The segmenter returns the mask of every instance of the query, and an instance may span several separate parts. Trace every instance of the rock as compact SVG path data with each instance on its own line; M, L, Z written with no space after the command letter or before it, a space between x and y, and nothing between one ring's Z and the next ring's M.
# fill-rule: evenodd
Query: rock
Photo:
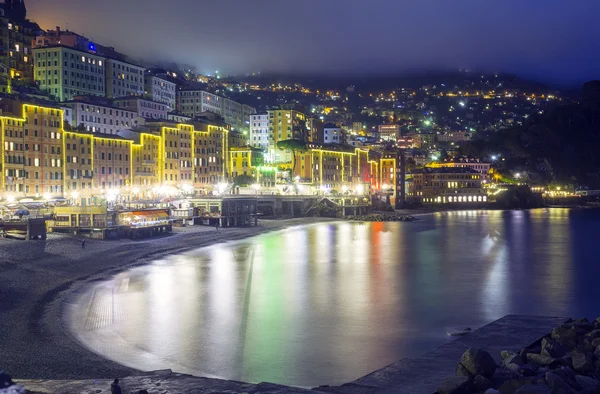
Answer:
M492 382L494 387L499 387L501 386L507 381L515 378L515 374L506 369L502 368L497 368L494 374L491 379Z
M486 394L502 394L501 392L495 389L491 388L489 389L488 389L483 393Z
M576 320L571 323L573 327L581 329L583 331L589 331L593 329L593 323L592 323L586 318L582 318Z
M511 364L522 365L525 363L523 358L521 355L517 354L505 358L502 362L502 365L507 366L505 365Z
M455 376L463 376L471 379L474 377L469 372L464 366L462 363L458 363L455 370Z
M484 391L490 388L492 388L493 384L489 379L483 376L479 375L478 375L473 379L473 383L476 391Z
M600 347L600 338L596 338L594 339L593 339L591 343L592 347L596 349Z
M491 377L496 369L496 364L491 355L486 351L475 348L470 348L462 355L461 360L462 365L474 376L481 375L488 378Z
M563 378L554 372L550 371L545 374L545 378L546 382L553 392L559 392L567 394L568 393L574 393L575 391Z
M437 393L442 394L470 394L473 390L473 385L471 381L467 377L461 376L452 376L454 377L449 377L444 380L437 389Z
M600 338L600 329L593 329L593 330L586 334L585 337L594 340L592 339Z
M0 389L1 389L14 385L14 383L9 375L4 372L5 371L0 371Z
M596 356L596 359L600 360L600 346L599 346L595 349L594 354L595 358Z
M594 369L594 365L590 357L586 353L576 350L571 353L573 369L581 374L589 373Z
M514 393L520 388L527 385L533 384L535 378L527 377L529 378L510 379L503 383L498 389L502 394L509 393Z
M518 367L517 372L522 375L525 376L533 376L536 374L537 370L536 368L528 364L526 364Z
M575 379L581 388L582 392L591 394L594 393L599 393L600 391L600 383L598 380L585 376L580 375L576 375Z
M542 366L546 366L551 364L554 360L552 357L545 355L533 353L529 353L531 354L527 354L526 359L527 362L533 364Z
M512 351L505 350L501 351L501 356L503 360L516 355L518 353L516 353Z
M541 345L541 354L547 355L551 357L556 358L563 357L567 351L567 349L565 346L558 342L549 338L543 338Z
M529 384L524 386L523 386L516 390L514 394L552 394L552 389L551 391L550 387L545 384Z
M509 363L509 364L504 365L504 368L514 374L518 374L520 369L521 365L513 363Z
M551 338L559 343L564 346L569 347L574 347L577 342L577 329L573 326L569 327L565 325L563 325L553 329L551 334Z

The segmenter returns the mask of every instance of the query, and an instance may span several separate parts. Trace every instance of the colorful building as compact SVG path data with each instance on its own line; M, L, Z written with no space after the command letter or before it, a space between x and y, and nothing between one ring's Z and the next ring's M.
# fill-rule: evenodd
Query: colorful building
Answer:
M470 168L449 168L445 167L435 168L426 167L421 169L415 169L412 173L407 176L406 189L406 193L407 201L416 203L433 204L460 203L481 203L487 201L487 197L482 186L482 175L476 171Z

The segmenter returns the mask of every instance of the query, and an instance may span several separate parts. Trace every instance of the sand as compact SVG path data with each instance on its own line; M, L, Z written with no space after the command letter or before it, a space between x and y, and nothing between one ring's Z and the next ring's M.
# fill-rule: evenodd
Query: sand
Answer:
M221 242L249 237L268 231L281 229L296 225L307 224L326 219L301 218L284 220L261 220L258 227L244 228L221 228L218 232L213 228L198 226L175 228L171 235L143 240L86 240L85 251L81 247L82 237L50 233L46 241L28 241L0 239L0 369L19 379L94 379L133 375L139 372L105 359L88 351L74 341L63 331L60 319L63 302L74 292L80 291L87 281L102 278L135 265L148 263L160 257Z

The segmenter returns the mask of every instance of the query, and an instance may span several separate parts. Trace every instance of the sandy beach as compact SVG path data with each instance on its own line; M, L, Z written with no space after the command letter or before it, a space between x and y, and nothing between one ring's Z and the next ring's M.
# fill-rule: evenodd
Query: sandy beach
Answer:
M331 219L307 218L283 220L261 220L257 228L224 228L217 231L213 228L198 226L175 228L172 234L161 237L141 240L96 240L86 239L86 248L82 250L81 243L84 238L59 234L50 234L46 241L25 241L0 239L0 370L4 370L19 379L93 379L132 375L138 372L104 359L81 347L64 332L60 320L61 308L65 299L85 286L86 281L102 278L135 265L144 264L163 256L218 243L250 237L266 232Z

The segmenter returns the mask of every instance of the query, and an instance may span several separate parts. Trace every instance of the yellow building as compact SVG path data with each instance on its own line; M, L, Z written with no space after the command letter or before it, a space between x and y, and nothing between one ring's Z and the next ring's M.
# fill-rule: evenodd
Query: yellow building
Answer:
M355 190L358 187L366 191L365 187L371 186L376 180L376 175L372 173L373 164L369 157L369 152L359 148L347 149L341 148L333 149L328 149L320 145L308 144L306 152L297 152L293 171L292 175L299 178L301 182L309 183L316 187L341 191L346 188Z
M277 148L277 143L280 141L295 139L305 141L309 140L308 130L306 122L306 114L293 110L278 109L278 110L268 110L268 144L267 161L271 163L289 163L291 160L291 155L289 151L281 150Z
M264 165L264 155L262 150L248 146L246 147L230 147L229 152L229 175L232 180L241 175L252 176L256 176L256 167Z
M93 190L94 158L93 150L94 148L94 138L92 134L80 132L68 131L64 131L63 135L64 147L64 190L65 196L72 198L91 198Z
M12 99L4 98L0 105L1 114L0 121L1 132L0 137L0 169L2 175L0 179L0 189L11 196L26 195L62 195L63 191L62 120L62 110L49 105L42 106L31 104L23 104Z

